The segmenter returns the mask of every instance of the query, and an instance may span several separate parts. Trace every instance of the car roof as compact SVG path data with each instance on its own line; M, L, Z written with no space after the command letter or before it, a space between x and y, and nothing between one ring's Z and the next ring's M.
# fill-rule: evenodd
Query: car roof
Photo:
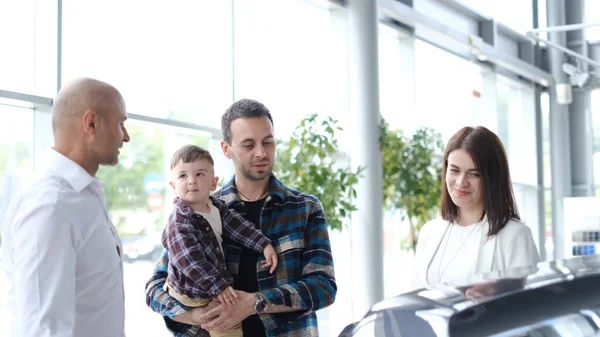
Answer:
M594 319L600 320L600 291L600 256L593 255L539 263L534 266L516 268L472 277L461 282L430 286L384 300L374 305L364 319L350 330L359 329L367 319L382 315L390 317L390 313L404 323L396 325L410 330L407 335L434 336L488 336L519 327L536 324L542 319L565 316L584 311L593 312ZM415 334L416 328L425 330ZM432 329L438 331L436 335Z
M432 306L457 310L463 310L473 306L491 302L514 293L537 288L594 275L600 276L600 255L576 257L546 262L541 262L536 265L509 269L501 272L493 272L468 278L462 281L449 284L438 284L386 299L374 305L371 311L376 311L396 307L407 307L426 304ZM484 288L489 286L486 292L468 293L471 289Z

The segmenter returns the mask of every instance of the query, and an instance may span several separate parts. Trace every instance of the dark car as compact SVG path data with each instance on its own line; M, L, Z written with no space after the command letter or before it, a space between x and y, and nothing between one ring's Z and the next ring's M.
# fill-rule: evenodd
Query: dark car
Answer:
M362 337L382 336L423 337L482 337L486 336L503 337L551 337L566 336L575 337L600 336L600 256L594 255L541 263L536 266L515 269L504 272L484 275L459 284L434 286L403 294L377 303L361 320L346 327L339 337L357 336Z

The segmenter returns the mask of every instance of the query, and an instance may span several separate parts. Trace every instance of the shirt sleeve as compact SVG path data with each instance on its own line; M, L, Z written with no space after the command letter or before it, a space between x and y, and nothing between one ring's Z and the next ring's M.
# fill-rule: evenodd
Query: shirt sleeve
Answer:
M505 255L505 269L535 265L540 261L539 255L530 229L527 225L520 225L518 228L508 241L510 244L510 249L507 249Z
M180 303L168 294L164 289L168 273L167 269L169 258L167 250L163 250L162 256L158 261L155 267L152 275L150 279L146 284L145 290L146 296L146 303L151 310L163 316L167 327L174 336L208 336L208 334L197 326L192 326L174 321L172 318L192 309Z
M186 220L169 227L166 237L165 247L170 251L169 261L175 268L189 279L195 281L197 285L201 287L203 291L214 297L218 295L230 286L228 282L223 277L217 267L207 261L201 242L199 242L197 231L193 225ZM195 294L185 294L191 298L196 298ZM186 289L180 289L185 292Z
M15 311L17 336L59 337L66 337L73 336L75 324L75 285L76 253L81 240L80 233L64 213L54 205L42 205L31 209L24 214L20 215L16 223L11 225L11 245L14 249L11 255L14 266L11 273L13 277L16 302Z
M304 234L306 245L302 257L302 277L297 281L267 290L262 293L271 304L282 305L298 309L297 312L284 313L273 315L275 326L296 320L303 317L311 312L327 307L334 302L337 291L332 254L326 220L320 202L314 198Z
M236 211L223 206L220 211L222 219L224 234L230 237L234 241L240 244L244 247L252 250L258 253L262 253L264 250L271 242L260 230L256 229L253 223L245 219Z

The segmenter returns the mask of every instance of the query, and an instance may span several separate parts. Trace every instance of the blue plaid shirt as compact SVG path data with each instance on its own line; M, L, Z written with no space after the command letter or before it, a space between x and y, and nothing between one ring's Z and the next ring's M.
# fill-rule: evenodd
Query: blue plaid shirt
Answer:
M284 185L272 175L270 179L269 193L260 217L260 228L271 241L280 258L275 274L269 274L268 269L263 267L264 256L259 257L257 263L257 275L259 290L271 304L288 306L299 310L294 312L273 314L264 314L260 316L269 337L299 337L318 336L316 311L330 305L334 302L337 290L334 274L333 262L327 226L321 204L316 197L299 192ZM163 289L167 275L168 255L163 251L163 257L158 261L154 273L146 286L146 302L151 309L167 317L173 317L191 309L184 306L165 293ZM224 240L224 247L228 268L235 277L238 273L242 246L229 240ZM167 326L178 337L209 336L204 330L167 319ZM237 195L233 179L214 195L225 201L229 208L238 209L242 204Z

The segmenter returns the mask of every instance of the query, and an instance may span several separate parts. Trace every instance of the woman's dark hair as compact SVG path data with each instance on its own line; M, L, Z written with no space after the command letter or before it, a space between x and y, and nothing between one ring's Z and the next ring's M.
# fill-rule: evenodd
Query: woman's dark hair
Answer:
M517 208L515 204L507 157L502 143L496 134L484 127L465 127L458 131L450 140L445 148L442 175L442 181L441 214L443 219L449 221L456 221L458 217L458 209L452 200L446 185L446 176L448 168L448 157L451 152L458 149L463 149L470 155L480 175L480 188L484 206L484 213L487 217L489 223L488 238L494 236L503 228L510 219L520 220Z

